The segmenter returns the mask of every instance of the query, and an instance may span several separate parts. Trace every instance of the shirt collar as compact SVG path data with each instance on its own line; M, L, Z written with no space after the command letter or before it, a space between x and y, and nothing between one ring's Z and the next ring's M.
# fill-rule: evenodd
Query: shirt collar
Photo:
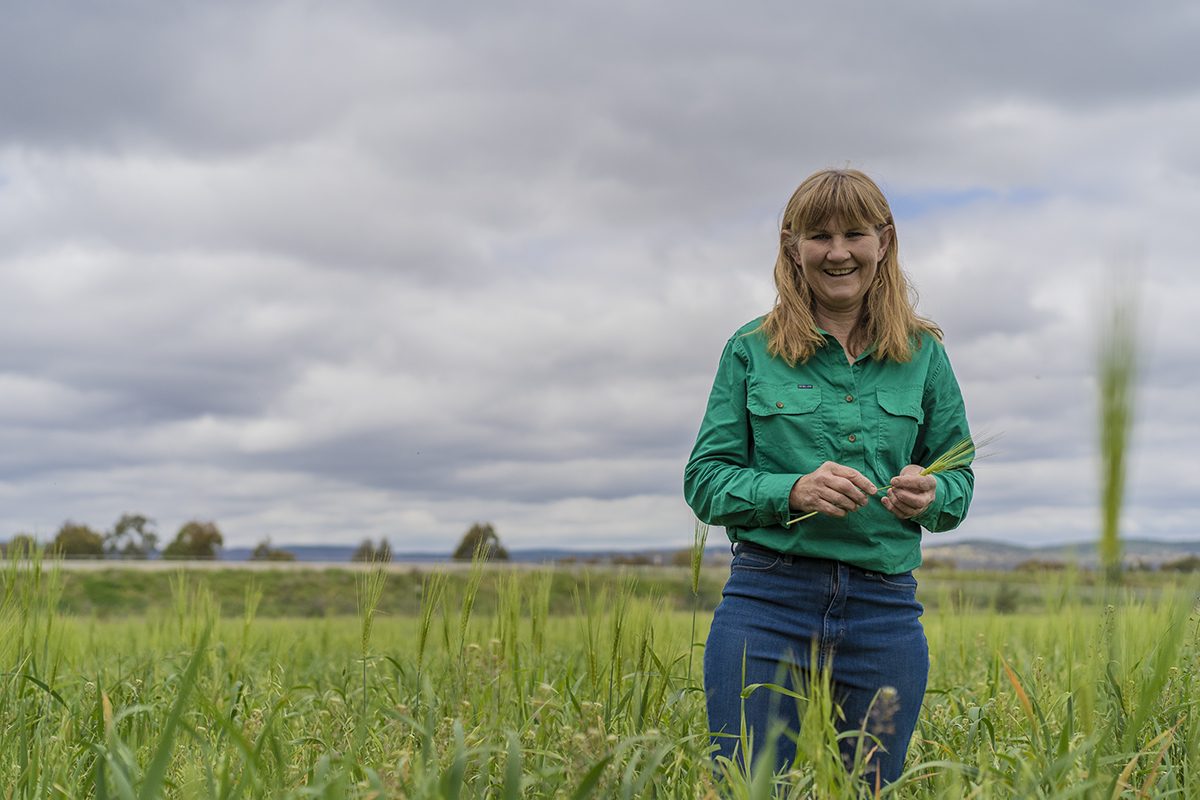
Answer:
M864 360L873 355L877 348L877 342L872 342L859 354L854 363ZM827 344L836 345L840 350L841 346L834 335L823 329L818 326L818 332L827 339Z

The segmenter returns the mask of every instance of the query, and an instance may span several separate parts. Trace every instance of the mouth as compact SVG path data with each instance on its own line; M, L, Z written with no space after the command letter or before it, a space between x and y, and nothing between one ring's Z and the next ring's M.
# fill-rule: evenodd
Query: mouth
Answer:
M857 271L858 267L849 267L851 268L833 269L827 269L823 270L824 273L832 277L840 277L849 275Z

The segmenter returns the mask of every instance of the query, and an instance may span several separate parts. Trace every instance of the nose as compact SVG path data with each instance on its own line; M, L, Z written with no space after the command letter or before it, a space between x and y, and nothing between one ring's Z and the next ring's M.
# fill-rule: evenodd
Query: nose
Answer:
M847 247L845 238L839 235L831 237L829 249L827 255L827 260L837 262L845 261L850 257L850 253Z

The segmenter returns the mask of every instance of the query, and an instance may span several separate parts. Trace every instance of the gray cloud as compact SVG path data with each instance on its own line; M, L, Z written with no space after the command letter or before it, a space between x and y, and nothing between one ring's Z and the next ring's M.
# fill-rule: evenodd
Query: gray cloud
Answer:
M1181 332L1200 296L1185 232L1200 195L1200 162L1188 133L1200 119L1200 84L1189 66L1200 17L1183 2L1144 10L1115 3L989 7L845 5L804 10L765 2L731 12L715 4L478 7L205 3L169 11L127 1L104 11L35 5L11 12L0 35L0 337L1 526L48 534L68 516L104 526L128 509L157 515L166 529L192 516L217 519L235 543L321 541L388 535L398 548L445 549L475 519L493 519L509 545L687 542L691 523L678 486L722 344L736 327L769 308L778 212L797 181L817 167L853 163L877 176L895 202L905 265L921 293L920 309L942 325L976 428L1004 432L1001 455L981 464L976 510L961 534L1035 539L1087 537L1094 528L1092 345L1102 288L1123 264L1142 272L1147 340L1137 458L1171 465L1173 492L1146 472L1131 473L1130 527L1143 535L1184 535L1198 473L1186 451L1198 356Z

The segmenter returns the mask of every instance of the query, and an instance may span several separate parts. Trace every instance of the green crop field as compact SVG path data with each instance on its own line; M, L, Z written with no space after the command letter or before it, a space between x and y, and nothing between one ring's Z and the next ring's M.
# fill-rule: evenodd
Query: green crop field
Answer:
M7 563L0 614L0 798L553 798L852 797L873 794L844 770L823 711L829 700L817 686L806 701L810 722L802 733L802 759L788 775L722 773L715 777L708 759L700 668L702 643L722 575L708 570L692 595L686 569L635 572L511 570L480 566L454 573L306 573L314 592L333 597L316 617L273 596L296 582L295 574L169 572L154 578L130 569L80 576L37 561ZM905 780L882 795L923 798L1200 797L1200 726L1196 704L1199 676L1195 589L1141 574L1136 589L1106 592L1080 575L994 577L930 573L921 590L933 660L929 691ZM142 602L129 599L147 581L158 588Z

